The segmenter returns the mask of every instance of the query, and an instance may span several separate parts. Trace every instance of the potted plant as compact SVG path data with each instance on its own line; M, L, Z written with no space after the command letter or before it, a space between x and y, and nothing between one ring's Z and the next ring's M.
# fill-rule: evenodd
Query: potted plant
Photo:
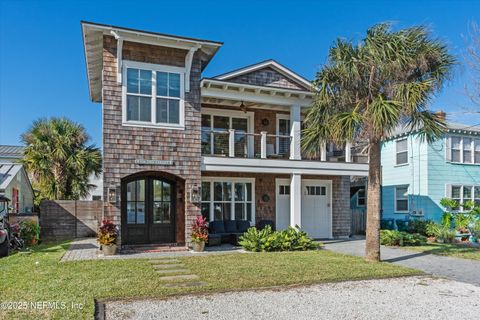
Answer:
M20 222L19 226L20 230L20 237L24 240L27 245L34 245L38 244L40 232L40 228L38 223L33 220L29 219L28 220L24 220Z
M117 250L117 241L119 232L118 231L118 227L111 221L107 219L104 219L99 229L97 236L97 240L100 244L104 255L108 256L116 254Z
M192 245L193 251L197 252L201 252L204 251L205 245L205 243L208 239L208 230L207 223L206 219L201 216L197 216L193 224L192 229L191 240L192 238Z

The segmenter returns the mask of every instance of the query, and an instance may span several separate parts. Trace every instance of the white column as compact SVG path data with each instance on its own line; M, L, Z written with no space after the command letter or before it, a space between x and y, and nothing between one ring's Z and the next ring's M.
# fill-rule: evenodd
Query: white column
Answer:
M301 180L301 174L291 174L290 191L290 226L294 227L297 225L301 228L301 203L302 197Z
M290 153L290 159L297 160L301 160L301 111L301 107L298 105L293 105L290 109L291 136Z
M327 146L325 142L322 142L320 148L321 148L320 153L320 160L323 161L327 161L327 152L326 148Z
M347 142L345 146L345 161L348 162L352 162L352 155L351 151L352 147L352 143L351 142Z
M234 137L235 133L235 129L229 129L229 157L234 157L235 155L235 142Z
M267 158L267 132L265 131L261 131L261 158L263 159Z

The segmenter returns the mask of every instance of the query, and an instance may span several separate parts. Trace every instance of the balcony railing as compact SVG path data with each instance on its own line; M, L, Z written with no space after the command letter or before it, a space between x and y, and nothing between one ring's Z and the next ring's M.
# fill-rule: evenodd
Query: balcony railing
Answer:
M257 133L248 133L241 130L230 129L228 130L202 130L202 155L207 156L214 156L244 158L271 159L294 159L292 141L292 137L288 135L276 135L265 132ZM319 150L318 154L306 156L302 153L302 160L328 161L333 162L351 162L366 163L368 157L356 154L352 155L351 146L349 146L343 149L327 151L327 149L323 155Z

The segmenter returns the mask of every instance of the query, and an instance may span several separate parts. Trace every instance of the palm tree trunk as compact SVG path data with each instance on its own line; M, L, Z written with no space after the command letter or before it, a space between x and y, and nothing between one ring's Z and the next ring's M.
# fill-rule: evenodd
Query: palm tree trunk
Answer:
M368 261L372 261L376 262L380 261L380 212L381 208L380 204L381 182L381 141L376 141L374 142L370 142L369 149L369 168L367 190L367 215L366 238L366 246L365 259Z

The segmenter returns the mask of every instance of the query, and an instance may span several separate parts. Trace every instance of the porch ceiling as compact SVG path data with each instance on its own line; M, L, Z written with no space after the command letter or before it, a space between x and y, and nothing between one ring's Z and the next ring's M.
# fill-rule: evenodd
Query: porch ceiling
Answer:
M239 83L213 79L204 78L201 82L201 92L202 102L211 99L215 99L227 101L241 102L241 101L253 103L261 105L286 106L298 105L304 107L308 107L311 105L313 97L313 93L308 91L262 86Z

